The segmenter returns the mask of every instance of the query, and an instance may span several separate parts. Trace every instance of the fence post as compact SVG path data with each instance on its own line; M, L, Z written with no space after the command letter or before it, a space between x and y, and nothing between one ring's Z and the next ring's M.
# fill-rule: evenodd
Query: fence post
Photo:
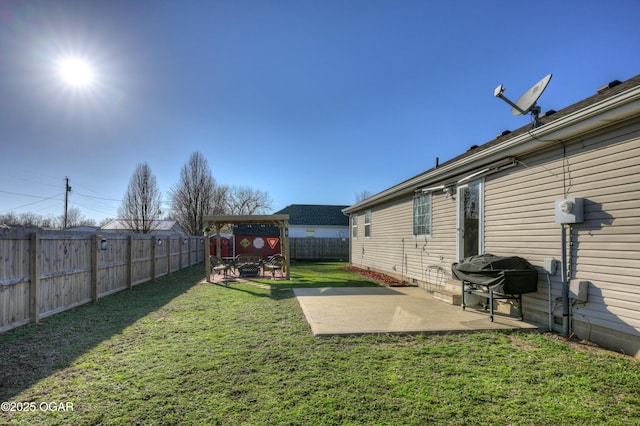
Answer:
M168 276L171 272L171 254L172 256L171 249L171 243L172 239L171 237L167 237L167 245L166 249L167 259L167 274Z
M190 235L187 240L188 240L188 249L187 256L188 266L189 268L192 264L192 243L193 239Z
M127 244L128 248L128 289L132 289L133 285L133 273L134 269L133 267L134 255L133 246L134 248L133 239L133 235L129 235L127 239L128 240Z
M151 239L151 281L155 281L155 272L156 266L155 268L156 260L156 249L157 241L155 236L154 235Z
M40 314L39 310L40 288L40 263L41 259L40 246L40 238L38 233L34 232L31 236L31 265L30 272L31 276L30 289L30 314L31 322L35 323L39 323Z
M99 277L98 264L99 246L98 235L94 234L92 238L92 283L91 297L93 303L97 302L98 298L98 281Z

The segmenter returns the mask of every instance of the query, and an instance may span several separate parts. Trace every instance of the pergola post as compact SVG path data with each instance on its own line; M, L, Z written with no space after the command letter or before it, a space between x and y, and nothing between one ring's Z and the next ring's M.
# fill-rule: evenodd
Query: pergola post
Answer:
M209 223L205 227L204 236L205 240L204 247L205 271L206 281L210 283L211 281L211 270L210 247L210 232Z
M286 218L283 223L283 230L281 227L281 240L283 255L285 256L286 270L286 279L289 280L290 278L290 257L289 236L288 221ZM284 238L282 238L282 234L284 234Z
M216 237L216 257L222 261L221 244L221 232L220 234L221 228L221 224L218 222L215 223Z

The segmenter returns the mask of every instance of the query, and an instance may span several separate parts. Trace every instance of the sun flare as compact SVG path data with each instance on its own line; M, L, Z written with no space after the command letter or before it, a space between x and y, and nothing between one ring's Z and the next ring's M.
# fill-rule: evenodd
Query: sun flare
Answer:
M86 61L82 59L74 57L67 57L62 59L58 63L58 72L64 83L72 87L80 88L89 87L94 83L95 77L92 66Z

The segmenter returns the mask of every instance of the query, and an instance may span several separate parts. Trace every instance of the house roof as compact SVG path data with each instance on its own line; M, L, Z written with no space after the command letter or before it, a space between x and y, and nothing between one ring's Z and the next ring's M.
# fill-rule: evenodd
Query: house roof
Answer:
M551 110L541 115L539 119L541 125L535 128L530 124L510 132L503 132L494 139L479 146L473 146L463 153L422 173L344 209L343 213L348 214L371 207L414 192L428 186L455 184L461 175L479 171L484 168L493 167L508 158L548 146L552 143L558 143L576 136L640 114L640 74L623 82L614 81L598 89L596 94L556 112Z
M95 232L101 228L98 226L78 226L76 227L66 228L66 231L79 232Z
M150 228L152 232L170 232L183 233L183 232L178 222L174 220L155 220L151 222ZM110 221L101 228L103 230L130 230L134 229L133 222L134 221L122 219L115 219Z
M234 224L233 227L232 234L235 236L280 236L280 231L278 227L272 224Z
M298 204L292 204L275 213L278 214L289 214L289 225L312 226L349 226L349 219L341 211L349 206L343 205L320 205Z

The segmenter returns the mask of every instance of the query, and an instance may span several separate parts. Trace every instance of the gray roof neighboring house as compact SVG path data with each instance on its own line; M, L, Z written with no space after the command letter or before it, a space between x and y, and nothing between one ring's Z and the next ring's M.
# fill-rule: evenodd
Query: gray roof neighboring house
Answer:
M184 235L184 232L177 221L173 220L156 220L151 223L150 230L151 228L150 234L177 235ZM134 229L133 221L121 219L113 219L102 227L101 230L108 231L133 231Z
M66 228L66 231L77 232L96 232L101 229L100 228L99 226L92 226L85 225L81 226Z
M349 206L343 205L320 205L298 204L292 204L275 213L278 214L289 214L289 225L310 226L349 226L349 219L341 211Z
M292 204L274 213L275 214L289 214L289 227L348 227L349 223L348 217L343 214L341 211L349 206L343 205L320 205L298 204ZM279 236L279 231L276 226L268 224L235 224L233 228L233 235L240 235Z

